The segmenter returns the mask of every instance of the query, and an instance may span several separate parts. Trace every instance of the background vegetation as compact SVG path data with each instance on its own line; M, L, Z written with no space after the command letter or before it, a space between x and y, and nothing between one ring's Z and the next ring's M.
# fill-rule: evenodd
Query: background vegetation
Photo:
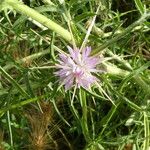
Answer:
M64 0L23 0L23 4L16 0L1 0L0 5L0 101L0 150L15 150L27 149L40 150L138 150L150 150L150 127L149 123L150 119L150 59L150 4L149 0ZM59 50L69 53L66 47L68 45L72 46L72 36L77 46L81 46L86 35L89 37L85 44L92 47L92 54L102 55L110 60L103 62L99 67L104 69L105 73L96 75L100 81L99 85L93 86L91 91L81 89L65 91L63 86L60 86L58 79L54 74L56 70L53 66L57 62ZM95 13L96 17L92 30L89 35L87 33ZM96 13L98 6L100 10ZM74 103L71 102L74 96ZM44 15L40 17L39 13Z

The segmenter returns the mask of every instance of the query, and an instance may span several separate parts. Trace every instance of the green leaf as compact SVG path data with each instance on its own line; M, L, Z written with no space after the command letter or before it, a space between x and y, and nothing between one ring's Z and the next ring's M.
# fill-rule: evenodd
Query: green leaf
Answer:
M60 11L56 6L52 5L45 5L43 6L35 7L34 9L38 11L39 12L56 12Z
M143 150L148 150L149 148L149 143L150 139L149 132L150 134L149 121L148 116L146 112L143 112L144 116L144 126L145 138L143 146Z
M137 8L139 10L140 14L144 14L146 11L144 6L142 2L140 1L142 0L134 0Z

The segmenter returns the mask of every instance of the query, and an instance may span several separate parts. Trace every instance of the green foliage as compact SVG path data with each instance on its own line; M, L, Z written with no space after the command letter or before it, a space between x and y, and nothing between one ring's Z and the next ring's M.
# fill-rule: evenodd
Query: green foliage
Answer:
M1 0L0 5L0 103L0 149L13 150L27 149L48 150L79 150L124 150L128 149L141 150L148 150L150 147L150 127L149 125L150 117L150 53L149 49L150 45L149 25L150 11L150 5L148 1L136 0L128 1L118 0L110 1L100 0L28 0L23 3L16 0ZM79 48L85 44L92 47L92 55L101 55L106 59L97 67L105 72L94 74L100 81L89 90L74 88L66 92L64 88L58 81L59 80L55 75L56 70L55 65L58 59L58 52L68 53L66 46L68 45L72 46L77 45ZM89 28L93 22L91 30ZM96 16L96 20L92 19ZM98 12L96 12L99 6Z

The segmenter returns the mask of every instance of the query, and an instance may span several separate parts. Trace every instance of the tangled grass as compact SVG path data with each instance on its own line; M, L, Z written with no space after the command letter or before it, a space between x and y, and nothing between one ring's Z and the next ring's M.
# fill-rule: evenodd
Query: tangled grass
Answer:
M150 150L150 127L149 122L150 116L150 30L150 4L148 0L51 0L25 0L21 1L17 0L1 0L0 5L0 102L0 150L15 150L27 149L40 150L133 150ZM92 56L103 57L104 61L96 68L104 71L104 73L97 72L93 74L99 81L88 89L74 87L66 91L63 85L60 84L59 79L55 74L57 70L55 66L59 58L59 53L68 53L67 46L83 48L87 46L92 46Z

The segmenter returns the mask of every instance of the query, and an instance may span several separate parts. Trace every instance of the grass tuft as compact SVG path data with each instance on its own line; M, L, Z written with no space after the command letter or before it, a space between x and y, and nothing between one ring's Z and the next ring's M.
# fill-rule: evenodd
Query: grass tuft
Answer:
M150 22L150 3L145 0L69 0L35 0L37 1L29 0L1 0L0 3L0 128L0 150L24 150L28 149L39 150L136 150L150 150L149 126L150 114ZM67 45L74 48L79 46L80 52L86 46L91 46L92 50L92 55L98 57L103 56L104 61L97 66L97 69L102 69L103 73L92 74L98 78L97 83L88 90L76 86L66 92L64 86L59 83L59 80L55 73L57 69L55 65L59 59L59 53L68 54Z

